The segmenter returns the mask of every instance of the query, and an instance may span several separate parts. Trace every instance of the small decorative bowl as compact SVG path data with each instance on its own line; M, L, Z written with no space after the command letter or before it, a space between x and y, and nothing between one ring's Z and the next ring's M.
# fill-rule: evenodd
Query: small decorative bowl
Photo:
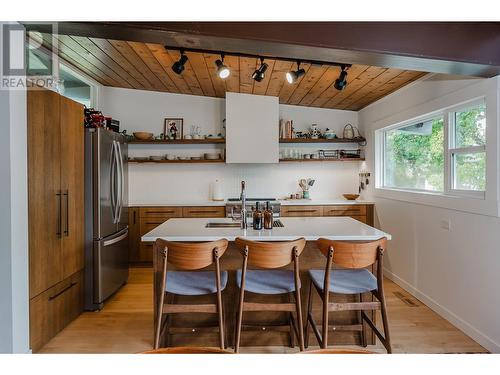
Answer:
M358 194L343 194L344 198L348 200L354 200L358 199L360 195Z
M153 137L153 133L147 132L134 132L133 134L136 139L141 140L151 140Z

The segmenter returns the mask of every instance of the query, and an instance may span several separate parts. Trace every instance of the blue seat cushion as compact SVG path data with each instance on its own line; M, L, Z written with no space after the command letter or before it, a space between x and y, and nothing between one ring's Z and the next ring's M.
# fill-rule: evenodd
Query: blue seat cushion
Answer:
M202 271L198 272L194 271L167 271L166 292L181 295L202 295L217 293L216 278L215 271ZM221 271L221 290L224 290L227 284L228 276L227 271Z
M355 294L369 292L377 289L377 279L371 272L366 269L336 269L331 271L329 288L330 292L342 294ZM325 270L309 270L309 275L312 281L319 289L323 290Z
M246 270L245 291L262 294L280 294L294 292L295 290L294 273L290 270ZM236 277L238 288L241 288L241 278L242 270L238 268Z

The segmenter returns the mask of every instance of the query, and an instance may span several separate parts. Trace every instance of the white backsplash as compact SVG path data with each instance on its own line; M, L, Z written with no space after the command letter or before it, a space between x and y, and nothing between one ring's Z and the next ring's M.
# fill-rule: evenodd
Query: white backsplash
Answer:
M203 201L211 198L211 186L217 178L220 182L225 198L239 196L240 181L244 179L247 183L247 195L257 197L283 197L299 191L298 182L299 178L311 178L316 180L315 185L310 189L312 199L339 199L343 193L356 193L358 188L358 172L361 165L359 162L310 163L253 164L232 165L228 164L129 164L129 203L157 204L172 201ZM121 128L130 131L151 131L157 134L162 132L163 117L184 117L184 131L188 134L191 125L199 126L205 134L219 132L224 116L224 99L104 87L101 92L99 108L103 113L119 120ZM293 121L297 130L307 130L312 123L316 123L322 131L327 127L336 131L340 136L345 123L357 124L357 112L284 105L280 105L280 117ZM172 153L176 155L200 156L205 152L220 150L220 146L202 145L130 145L129 154L136 156L161 155ZM314 151L326 146L313 145L302 148L303 152ZM282 147L295 148L302 147L290 144ZM348 148L346 144L340 148Z

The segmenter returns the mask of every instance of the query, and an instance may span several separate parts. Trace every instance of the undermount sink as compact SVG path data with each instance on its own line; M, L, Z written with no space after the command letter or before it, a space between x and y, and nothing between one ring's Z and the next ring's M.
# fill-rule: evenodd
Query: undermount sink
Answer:
M237 222L233 223L229 223L213 222L208 222L205 227L208 228L240 228L241 224Z

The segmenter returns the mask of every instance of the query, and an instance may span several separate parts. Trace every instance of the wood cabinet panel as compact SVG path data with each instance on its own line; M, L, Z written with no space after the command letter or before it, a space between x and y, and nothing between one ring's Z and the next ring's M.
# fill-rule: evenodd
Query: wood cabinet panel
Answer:
M30 302L30 342L32 351L36 352L46 343L81 313L83 309L84 287L83 279L84 279L83 271L80 271L62 281L34 298Z
M303 205L299 206L281 206L281 216L286 217L312 217L323 216L323 206L314 206Z
M28 203L29 225L29 256L30 278L30 297L36 296L61 280L62 260L61 252L62 222L62 199L60 186L61 152L61 136L59 124L59 95L53 92L37 90L27 92L27 111L28 167Z
M176 217L182 217L182 207L140 207L139 210L141 219L146 218L167 218L165 219Z
M323 206L323 216L353 216L366 215L366 205L332 205L330 206Z
M225 207L220 207L214 206L216 207L183 207L183 218L221 218L225 217Z
M132 263L141 262L140 257L140 247L141 243L140 238L140 228L139 213L139 209L135 207L129 207L128 214L129 212L129 261Z
M84 106L64 97L60 97L61 158L61 183L63 211L62 264L62 279L67 278L84 267L84 151Z

